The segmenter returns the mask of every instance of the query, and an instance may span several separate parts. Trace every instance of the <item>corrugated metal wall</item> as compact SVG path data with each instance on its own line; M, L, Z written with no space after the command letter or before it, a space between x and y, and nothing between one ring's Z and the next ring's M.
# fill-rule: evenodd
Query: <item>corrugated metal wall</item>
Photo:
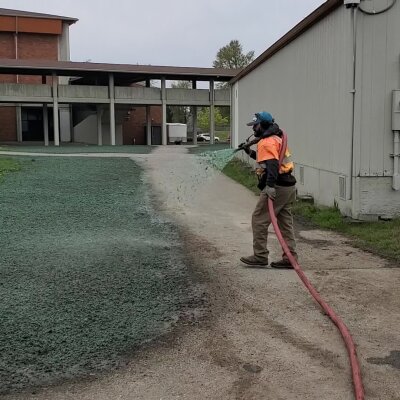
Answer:
M356 137L355 158L356 174L360 176L357 184L359 199L358 210L361 215L400 215L400 192L392 190L393 158L389 155L393 153L393 136L391 124L392 102L392 90L400 88L400 4L398 0L396 4L390 11L379 15L369 16L360 13L358 21L357 82L357 95L355 129ZM375 0L371 2L375 8L379 9L388 4L389 0Z
M357 172L362 176L391 176L393 172L393 163L389 155L393 150L393 138L391 128L392 90L400 88L400 1L388 12L378 15L370 16L359 13L358 21L357 88L359 102L356 111L356 131L359 137ZM389 2L385 1L376 1L378 9Z
M299 192L312 194L318 203L331 206L337 203L344 213L356 217L361 213L376 213L371 208L376 200L373 196L367 199L369 191L360 179L355 179L353 200L351 194L351 169L353 61L352 11L344 7L340 7L243 78L237 82L238 94L236 115L238 120L239 143L252 132L245 125L256 111L265 110L271 112L281 126L287 131L296 166L296 176L299 182L300 168L305 181L298 183ZM389 13L371 17L358 14L358 35L357 39L358 53L357 65L354 164L355 175L366 176L390 176L393 171L392 162L393 142L391 128L391 91L399 86L400 24L400 1ZM380 214L385 214L385 206L393 214L393 203L399 194L391 189L390 178L386 178L387 204L381 203ZM400 214L400 204L396 207Z

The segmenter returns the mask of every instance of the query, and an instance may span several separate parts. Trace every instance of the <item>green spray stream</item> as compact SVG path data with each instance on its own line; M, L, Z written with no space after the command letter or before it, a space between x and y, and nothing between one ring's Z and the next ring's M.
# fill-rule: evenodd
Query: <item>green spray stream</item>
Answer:
M207 164L209 164L216 169L220 171L222 171L232 158L239 149L222 149L224 150L220 150L209 152L201 153L200 156Z

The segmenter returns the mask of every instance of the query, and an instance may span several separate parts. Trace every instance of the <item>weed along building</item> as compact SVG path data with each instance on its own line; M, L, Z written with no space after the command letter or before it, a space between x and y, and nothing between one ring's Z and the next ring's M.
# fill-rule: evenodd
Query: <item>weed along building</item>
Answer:
M346 215L361 219L400 216L399 138L400 120L400 1L378 0L352 1L328 0L262 54L232 80L233 118L233 142L235 146L250 134L245 124L255 111L268 110L288 133L290 146L294 154L299 194L311 194L318 204L338 207Z
M42 141L46 145L53 144L58 145L62 142L74 142L103 145L144 144L168 144L166 106L195 107L210 107L210 132L212 142L214 137L214 106L230 106L230 89L215 89L215 82L226 82L232 79L238 71L225 69L94 63L69 61L69 28L77 19L21 11L0 9L0 41L5 45L0 47L0 142ZM167 88L168 80L183 80L192 82L192 89ZM196 89L199 81L209 82L209 89ZM156 87L149 86L152 81L159 81ZM192 123L196 129L196 120Z

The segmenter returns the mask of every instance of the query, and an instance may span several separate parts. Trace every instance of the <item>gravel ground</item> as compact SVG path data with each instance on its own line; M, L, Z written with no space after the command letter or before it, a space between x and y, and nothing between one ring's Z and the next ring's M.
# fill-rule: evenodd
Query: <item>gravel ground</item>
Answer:
M4 400L107 400L111 399L130 400L205 400L265 400L350 400L354 398L347 353L337 330L304 288L294 271L281 271L268 268L247 268L239 262L239 256L251 254L251 214L258 197L208 166L205 157L190 155L183 146L158 147L151 155L139 157L145 172L145 182L152 187L157 199L157 209L180 226L182 244L191 267L205 283L209 309L197 324L181 324L167 337L142 348L125 368L113 373L74 383L4 397ZM347 324L356 343L368 400L399 400L400 386L399 354L400 306L400 269L398 265L353 247L348 239L336 234L298 225L297 232L300 263L316 288ZM270 231L270 260L278 259L281 253L276 236Z

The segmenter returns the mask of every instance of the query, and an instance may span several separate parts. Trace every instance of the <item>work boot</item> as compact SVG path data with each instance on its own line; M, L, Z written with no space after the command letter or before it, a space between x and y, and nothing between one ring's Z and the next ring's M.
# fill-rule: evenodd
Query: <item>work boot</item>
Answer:
M293 267L290 262L289 259L285 258L282 259L278 261L273 262L272 261L270 265L272 268L283 269L293 269Z
M257 257L253 255L246 257L241 257L240 260L241 261L246 264L248 265L255 266L267 266L268 264L268 259L265 259Z

